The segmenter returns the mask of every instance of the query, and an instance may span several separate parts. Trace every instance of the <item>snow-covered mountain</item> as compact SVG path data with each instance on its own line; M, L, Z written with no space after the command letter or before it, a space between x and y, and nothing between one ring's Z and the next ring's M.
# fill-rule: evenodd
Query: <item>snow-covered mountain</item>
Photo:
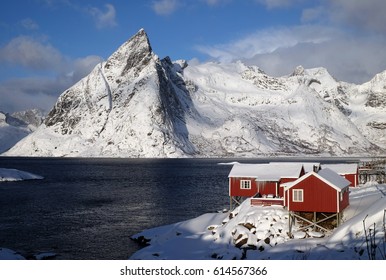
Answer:
M43 111L36 109L29 110L17 112L11 114L0 112L0 154L7 150L13 146L19 141L25 137L32 132L36 130L38 126L42 123L43 119Z
M153 53L146 32L142 29L126 42L104 62L97 65L89 75L63 93L40 127L8 151L5 155L46 156L176 157L228 157L270 155L373 155L386 154L386 72L380 74L366 84L356 85L336 81L324 68L308 69L297 67L291 75L280 77L271 77L255 66L248 66L240 62L230 63L188 63L182 60L172 62L169 57L161 59Z

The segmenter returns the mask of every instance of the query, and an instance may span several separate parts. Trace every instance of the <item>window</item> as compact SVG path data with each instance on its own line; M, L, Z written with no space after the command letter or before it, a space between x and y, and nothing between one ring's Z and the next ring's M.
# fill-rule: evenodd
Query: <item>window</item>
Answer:
M249 180L241 180L240 183L240 189L251 189L251 181Z
M303 202L303 190L301 189L293 189L293 202Z

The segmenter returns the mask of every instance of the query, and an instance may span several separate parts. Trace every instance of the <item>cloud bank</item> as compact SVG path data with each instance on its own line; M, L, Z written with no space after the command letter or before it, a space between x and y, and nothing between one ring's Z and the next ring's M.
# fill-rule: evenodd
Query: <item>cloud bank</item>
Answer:
M8 65L9 69L14 68L19 68L26 72L31 72L35 73L33 77L23 78L14 78L4 81L0 85L0 95L1 97L0 110L7 112L11 112L31 108L40 108L46 110L52 107L60 93L78 81L85 76L94 68L96 64L102 61L102 58L98 56L89 56L73 59L67 57L46 41L29 36L20 36L11 40L4 46L0 50L0 63L4 65Z
M271 75L278 76L289 74L298 65L302 65L307 68L320 67L326 67L337 79L355 83L363 83L372 78L375 74L385 70L386 60L386 53L384 49L386 41L386 2L382 0L357 1L345 0L320 1L318 6L305 8L302 12L298 25L286 27L279 26L258 30L234 41L221 44L195 46L195 49L213 59L225 62L239 60L258 66ZM300 2L300 0L257 0L255 1L269 9L284 8Z

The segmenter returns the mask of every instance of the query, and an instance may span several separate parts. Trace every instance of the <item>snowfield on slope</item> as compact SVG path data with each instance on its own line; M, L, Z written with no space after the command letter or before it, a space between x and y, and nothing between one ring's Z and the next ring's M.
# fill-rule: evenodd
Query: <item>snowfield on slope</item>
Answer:
M375 227L375 243L379 244L375 257L379 259L384 259L386 253L384 247L384 229L386 202L386 185L372 183L350 189L350 206L343 212L343 224L328 234L324 235L311 229L307 231L298 231L297 225L293 228L294 238L288 238L288 213L282 206L251 206L249 198L231 213L208 213L196 218L170 225L149 229L135 235L131 237L149 245L131 255L131 259L195 259L199 260L212 259L315 259L339 260L344 259L360 259L365 260L369 258L367 250L366 238L363 224L364 220L367 227Z
M282 155L299 155L376 156L385 154L385 99L384 84L386 80L386 73L381 73L364 85L355 85L337 81L323 68L305 69L299 66L291 74L280 77L271 77L256 66L249 66L241 62L223 63L210 62L190 64L183 60L173 61L168 57L161 59L153 52L146 32L142 29L123 44L104 62L97 65L90 74L62 93L57 102L37 130L20 141L3 155L10 156L91 157L172 158L185 157L248 157Z

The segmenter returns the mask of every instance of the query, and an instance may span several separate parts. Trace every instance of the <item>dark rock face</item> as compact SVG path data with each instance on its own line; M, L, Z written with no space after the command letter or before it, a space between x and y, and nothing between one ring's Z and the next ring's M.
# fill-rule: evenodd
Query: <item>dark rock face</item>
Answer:
M371 92L368 94L368 98L365 106L377 108L378 107L386 107L386 90L385 88L385 92L381 93L382 92L375 93L377 92Z
M152 49L147 35L142 28L140 31L120 47L114 54L110 56L105 65L105 69L109 69L115 65L124 62L126 64L120 74L121 76L125 76L129 70L135 68L134 74L135 78L141 70L148 64L152 58Z
M142 28L140 31L126 42L115 52L111 55L104 65L103 70L101 65L97 65L91 73L79 83L87 83L83 87L84 91L78 87L72 87L63 93L53 108L48 114L44 122L47 127L60 124L62 134L67 134L71 132L81 120L81 116L71 116L71 113L81 105L86 102L88 111L91 113L98 111L100 108L96 105L93 96L97 93L92 88L95 81L95 76L101 76L106 88L108 89L108 94L98 97L99 99L106 98L119 99L119 92L112 93L110 83L118 86L124 83L129 83L132 79L137 77L140 72L149 64L153 56L152 50L147 35ZM120 74L121 78L114 77L114 73L109 73L117 69L121 69ZM129 100L126 100L128 103L135 92L135 87L133 93L129 95ZM141 80L137 86L140 86ZM109 109L111 111L111 103Z
M367 126L369 126L376 129L381 130L386 130L386 122L378 122L375 121L367 123Z

